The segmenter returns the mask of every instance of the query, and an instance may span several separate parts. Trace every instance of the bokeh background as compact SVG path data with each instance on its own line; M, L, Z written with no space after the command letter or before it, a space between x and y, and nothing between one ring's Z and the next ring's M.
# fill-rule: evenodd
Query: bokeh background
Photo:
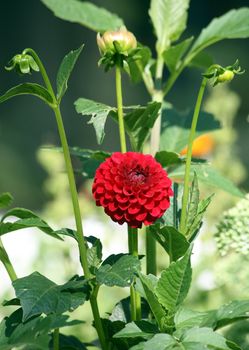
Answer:
M0 95L9 88L26 80L41 82L39 74L35 73L29 77L21 77L12 72L5 72L4 67L13 56L29 46L36 50L46 67L51 80L55 82L56 73L62 59L70 50L77 48L84 42L85 47L70 79L68 91L62 103L62 112L70 145L83 148L98 149L93 127L87 124L88 118L77 115L73 103L80 96L115 106L115 92L113 71L107 74L97 64L99 53L96 44L96 34L79 25L58 19L38 0L14 1L2 1L0 5ZM0 193L10 191L15 198L14 205L32 209L48 220L53 227L74 227L67 181L64 170L62 154L39 150L45 144L60 145L56 125L52 111L42 101L30 96L23 96L8 101L0 106ZM224 66L232 64L238 57L245 74L234 79L228 87L216 88L206 94L204 108L214 113L225 125L223 132L215 135L216 147L209 156L215 166L235 182L244 192L249 192L248 165L249 100L248 96L249 86L249 40L227 40L214 45L206 50L214 57L216 62ZM248 253L232 252L221 258L214 240L214 235L223 210L233 206L239 200L220 191L216 191L215 201L209 209L201 237L196 243L193 261L195 271L194 280L187 306L201 310L215 307L232 299L248 298L249 274L246 268L249 262ZM81 273L79 265L77 248L70 240L65 243L57 242L33 229L8 234L3 240L19 275L23 276L37 270L58 283L62 283L77 272ZM91 182L85 182L79 177L77 179L86 235L94 234L104 241L104 257L111 253L123 252L127 250L125 227L120 227L105 217L101 211L96 209L90 194ZM154 51L155 40L148 14L150 0L136 1L97 0L92 2L106 8L122 17L129 30L133 31L140 42L147 45ZM197 35L213 18L219 16L233 8L249 6L249 0L209 0L204 1L192 0L189 12L188 28L182 37ZM201 71L192 68L185 70L168 96L168 100L179 110L183 110L194 105L201 78ZM124 82L124 105L145 104L150 100L143 84L133 85L126 76ZM111 310L115 303L126 291L117 288L112 295L109 288L101 288L100 307L102 314ZM227 331L230 337L239 342L244 350L249 348L249 322L243 322ZM119 149L118 132L117 127L109 119L106 129L106 136L102 146L103 150L111 151ZM1 299L13 296L6 273L0 265L0 295ZM87 320L87 328L92 319L88 307L84 305L84 309L76 313L76 317ZM88 329L82 333L80 329L73 331L83 340L95 338L94 331ZM158 250L159 267L164 268L166 263L163 251ZM248 227L248 211L244 210L244 225ZM0 317L10 312L5 308L0 308ZM203 194L209 194L211 189L202 187ZM141 236L141 251L143 248L143 241Z
M62 109L70 145L77 145L83 148L97 148L93 128L86 123L87 119L78 116L74 109L73 102L80 96L113 105L115 101L113 79L113 75L104 73L103 68L97 68L99 54L96 44L95 33L77 24L67 22L57 18L39 1L30 0L20 1L15 1L2 1L0 7L0 89L1 93L12 86L27 79L27 77L19 77L14 73L5 72L4 67L13 56L27 47L32 47L38 52L46 67L51 79L55 79L57 70L61 61L65 54L85 43L85 47L69 82L69 89L63 102ZM27 206L38 209L42 207L47 199L42 189L42 185L46 175L36 158L36 150L44 143L58 144L58 137L52 112L38 99L28 96L23 96L10 101L0 106L0 191L10 190L15 197L17 205ZM138 1L128 0L124 1L106 0L92 1L114 12L123 18L128 28L135 33L139 41L154 49L155 39L152 32L152 27L148 16L149 0ZM213 17L219 16L231 9L249 5L249 0L230 0L216 1L212 0L204 1L192 0L189 12L188 28L183 36L197 35L203 27L207 25ZM248 90L248 72L233 81L230 87L240 95L242 102L235 121L235 126L239 133L236 145L238 153L244 164L248 166L248 150L246 146L249 128L247 119L249 107ZM216 62L222 65L229 65L239 58L242 67L249 72L249 40L225 40L207 49L215 58ZM168 96L168 100L174 104L176 108L180 110L193 105L200 82L200 70L189 69L184 72L171 92ZM146 103L149 98L142 84L134 86L126 78L126 84L124 90L124 101L126 105ZM108 133L103 145L104 149L109 150L118 149L118 138L113 135L108 138ZM39 74L34 74L28 79L39 81ZM243 188L248 189L248 178L243 181ZM111 121L107 127L107 131L112 129Z

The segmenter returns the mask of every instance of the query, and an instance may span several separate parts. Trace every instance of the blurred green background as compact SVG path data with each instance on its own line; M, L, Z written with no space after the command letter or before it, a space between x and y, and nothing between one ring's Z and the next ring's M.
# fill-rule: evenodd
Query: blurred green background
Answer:
M37 51L46 66L50 77L54 81L59 64L66 53L85 42L85 47L70 80L67 94L62 104L63 115L70 145L93 149L97 147L93 128L86 123L87 119L78 116L74 109L73 102L80 96L115 105L114 85L113 74L105 74L102 68L97 68L99 54L96 44L96 34L77 24L66 22L57 18L39 1L30 0L20 1L15 1L2 1L0 9L0 31L1 35L0 50L0 92L2 93L14 85L26 81L27 77L21 77L12 72L5 72L4 67L12 56L29 46ZM44 206L48 198L42 189L42 185L46 177L46 173L37 160L36 153L39 147L44 144L59 144L54 117L51 110L39 100L29 96L22 96L0 105L0 192L9 191L15 196L15 205L38 209ZM233 81L230 87L240 95L242 103L235 121L235 126L238 131L238 136L235 148L244 165L248 168L248 149L246 145L248 138L249 125L247 120L249 107L248 91L249 51L249 40L227 40L211 47L208 51L215 57L215 61L222 65L230 65L239 57L241 65L247 72ZM133 31L139 41L149 46L154 50L155 39L152 33L152 28L148 16L149 0L138 1L128 0L124 1L107 0L93 2L114 12L123 18L129 30ZM197 35L203 27L207 25L211 19L222 14L231 9L249 5L249 0L240 0L204 1L192 0L189 12L188 28L183 36ZM182 75L167 98L179 110L192 106L195 100L200 81L200 71L188 68ZM124 104L142 104L147 102L149 98L143 85L133 85L125 77L124 98ZM109 120L103 149L108 150L118 149L118 137L111 132L112 124ZM29 77L30 81L40 81L39 74L35 73ZM248 177L241 185L247 192L249 188Z

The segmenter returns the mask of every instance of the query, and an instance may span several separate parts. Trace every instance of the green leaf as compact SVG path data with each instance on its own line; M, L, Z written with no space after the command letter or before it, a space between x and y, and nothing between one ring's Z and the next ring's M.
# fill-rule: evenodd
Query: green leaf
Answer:
M114 335L114 338L133 338L140 337L144 339L150 339L158 330L155 326L155 325L147 321L140 321L136 322L133 322L126 324L124 328Z
M55 238L62 240L60 236L57 234L55 232L47 223L34 213L31 211L26 209L20 208L13 208L6 212L2 218L0 222L0 236L10 232L25 228L35 227L42 231L43 232ZM3 222L6 218L11 216L14 216L18 218L20 219L13 222Z
M102 245L100 239L97 238L93 236L90 236L86 238L88 242L90 242L92 246L87 250L87 261L91 272L94 273L99 266L102 260Z
M209 186L213 186L225 191L235 196L243 198L244 194L232 183L232 181L223 176L218 170L206 164L198 164L196 165L192 165L191 168L191 176L193 177L194 172L196 172L199 181ZM169 173L171 179L183 179L184 175L185 168L181 166Z
M13 198L11 194L7 192L0 194L0 209L3 208L10 206L13 200Z
M182 307L176 313L174 319L176 330L181 329L192 328L196 326L197 327L206 326L205 321L207 318L209 314L208 312L200 312L187 309Z
M182 159L181 159L179 154L175 152L161 151L156 153L155 158L162 166L162 167L166 167L171 166L176 164L180 164L182 163Z
M176 70L177 70L181 63L181 59L186 52L190 45L193 40L193 37L191 37L186 39L178 44L174 46L169 47L163 54L164 61L168 68L170 72L171 73L172 73Z
M86 345L82 343L79 339L74 336L73 336L61 334L60 333L59 338L60 350L87 350L87 349Z
M246 8L234 9L230 11L218 18L213 19L207 27L203 29L201 33L195 42L189 53L189 58L194 56L205 48L221 40L226 39L230 39L249 38L249 8L244 7Z
M140 262L138 258L130 255L119 254L117 255L112 255L107 258L102 264L98 270L96 276L98 283L107 285L108 286L114 286L125 287L129 286L132 282L135 274L139 272L140 268Z
M77 49L68 53L64 58L59 68L57 75L57 96L58 100L61 100L66 91L68 86L67 86L69 78L75 65L82 50L84 45L82 45Z
M204 51L201 51L193 58L189 64L189 66L198 68L203 69L208 69L214 62L213 58L211 55Z
M189 243L184 235L177 231L174 227L166 226L160 228L159 225L151 225L149 229L151 234L153 234L154 237L169 255L172 261L176 261L177 260L185 254L189 247Z
M97 32L104 32L108 30L114 30L119 28L123 25L123 21L115 14L111 13L105 9L92 3L86 1L82 2L77 0L41 0L51 11L53 11L54 15L60 18L71 22L78 23L91 29Z
M142 150L143 145L149 136L151 130L158 116L159 111L162 104L156 102L152 102L145 107L140 107L136 109L132 112L125 115L124 120L126 132L127 132L130 138L131 143L133 150L138 152ZM114 117L117 122L116 114Z
M89 289L86 280L72 280L63 285L58 285L36 271L29 276L18 279L13 282L14 290L15 288L16 297L20 299L21 305L23 309L23 321L25 321L36 315L39 315L43 313L47 315L52 313L55 314L60 314L66 311L72 311L80 305L83 304L88 297Z
M104 129L107 117L111 111L115 110L115 108L108 106L104 104L100 103L88 99L82 98L80 98L74 103L76 108L77 113L79 113L83 115L90 115L91 117L90 121L87 123L92 124L93 124L96 134L98 144L102 144L105 134Z
M139 45L139 46L136 50L135 54L131 56L128 56L127 59L128 67L124 66L125 71L126 70L130 77L132 82L137 83L141 81L142 79L142 75L146 66L149 62L151 58L151 51L148 47Z
M162 128L160 140L160 149L163 150L180 153L187 144L192 121L193 112L191 111L187 113L181 114L173 109L163 109L162 118ZM213 115L205 112L200 112L196 132L196 138L201 135L206 133L220 128L220 122L215 119Z
M141 349L146 350L172 350L170 349L178 350L177 347L177 343L176 339L174 339L172 335L168 334L156 334L153 338L145 343L143 348ZM180 346L179 349L180 350Z
M182 302L183 302L187 295L191 282L192 271L190 262L190 258L192 250L191 246L186 253L183 258L175 262L172 262L168 268L162 272L161 276L157 284L156 289L156 294L160 303L171 313L174 313Z
M35 83L25 83L18 85L8 90L4 95L0 96L0 103L1 103L13 97L21 95L33 95L41 99L45 102L50 106L53 106L54 102L52 97L48 91L47 89L40 85Z
M151 310L155 318L160 329L161 329L163 322L164 324L165 312L158 300L155 293L155 287L157 282L157 278L153 275L147 275L147 276L141 273L140 272L139 277L139 278L142 284L147 302L149 303Z
M198 179L196 173L194 173L194 177L192 183L190 192L189 199L187 214L186 227L186 231L188 231L192 224L195 219L198 212L199 196L200 192L199 194Z
M169 47L171 42L178 40L186 27L187 17L187 12L189 5L189 0L151 0L151 6L149 12L155 31L157 38L157 49L160 54Z

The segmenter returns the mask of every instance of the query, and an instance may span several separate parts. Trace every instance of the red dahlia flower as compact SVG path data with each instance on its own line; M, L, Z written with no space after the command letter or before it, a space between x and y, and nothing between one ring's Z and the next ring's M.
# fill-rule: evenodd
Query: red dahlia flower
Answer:
M105 160L99 167L96 172L92 189L93 195L96 201L96 206L103 206L106 213L111 217L113 221L123 224L125 221L130 227L139 228L143 225L149 225L162 216L164 212L170 207L170 201L169 197L173 195L171 187L171 181L168 177L166 172L158 162L150 155L146 155L139 153L132 152L122 153L117 152Z

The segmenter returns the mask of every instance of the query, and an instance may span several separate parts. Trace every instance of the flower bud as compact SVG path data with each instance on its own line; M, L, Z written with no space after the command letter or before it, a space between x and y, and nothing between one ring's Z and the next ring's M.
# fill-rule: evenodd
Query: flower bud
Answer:
M102 37L101 36L99 32L97 35L97 43L99 48L102 55L108 54L113 54L117 53L122 54L126 56L128 56L131 51L137 47L137 42L135 36L124 27L123 27L116 31L108 31L104 33Z
M234 77L234 72L231 70L225 70L225 72L219 75L217 79L217 82L230 82Z
M18 73L23 74L31 73L32 70L37 71L39 71L39 68L37 64L32 56L28 54L22 53L23 54L18 54L13 57L9 63L9 65L4 68L9 71L10 71L15 69Z

